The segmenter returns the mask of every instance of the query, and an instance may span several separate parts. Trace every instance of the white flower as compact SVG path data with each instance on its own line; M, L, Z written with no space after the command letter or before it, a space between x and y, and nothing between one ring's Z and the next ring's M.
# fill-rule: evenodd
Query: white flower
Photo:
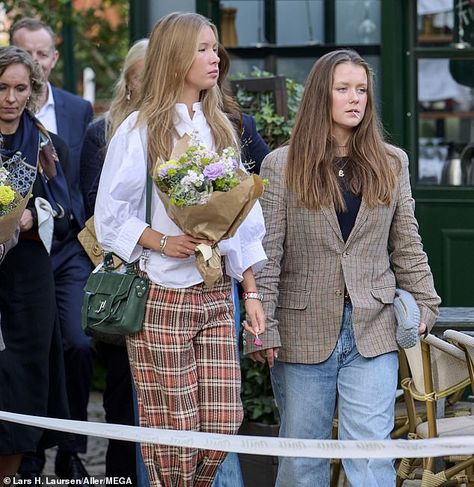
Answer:
M199 174L196 172L192 170L188 170L187 175L182 178L180 184L184 187L188 188L192 186L196 187L200 187L204 181L204 177L203 174Z
M3 167L1 167L0 170L0 183L4 184L7 182L9 174L10 174L8 170L7 170Z

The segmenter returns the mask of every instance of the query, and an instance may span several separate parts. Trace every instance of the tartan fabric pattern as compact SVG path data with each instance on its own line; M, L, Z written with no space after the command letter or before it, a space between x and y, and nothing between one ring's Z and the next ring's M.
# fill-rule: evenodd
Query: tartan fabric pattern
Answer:
M435 290L432 276L418 231L418 226L414 213L414 202L411 193L407 155L400 149L390 146L390 151L394 153L393 163L401 168L391 204L369 207L362 196L361 206L349 238L344 243L334 207L324 207L319 210L304 208L286 188L284 180L288 146L275 150L264 159L260 175L269 181L261 200L266 226L266 233L263 242L268 261L264 269L256 276L258 290L263 296L263 305L267 320L267 328L261 337L264 349L281 346L278 360L300 363L320 363L328 358L336 345L342 321L344 290L346 286L353 305L352 318L358 352L367 358L398 350L395 334L396 323L393 307L396 286L411 292L420 308L421 319L430 329L436 321L440 300ZM245 348L246 354L256 349L248 339Z
M170 289L151 283L142 331L126 338L131 368L137 391L140 425L146 427L231 434L236 434L243 417L240 395L240 369L238 365L230 282L227 280L211 289L202 284L183 289ZM161 445L142 444L142 451L151 486L174 487L200 487L211 486L219 465L225 457L225 452L209 451Z

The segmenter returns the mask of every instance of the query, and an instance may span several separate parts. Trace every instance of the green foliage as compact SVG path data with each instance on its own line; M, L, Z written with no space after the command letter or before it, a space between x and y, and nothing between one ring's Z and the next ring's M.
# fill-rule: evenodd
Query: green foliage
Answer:
M263 364L244 357L241 360L242 382L241 398L243 405L245 419L266 424L274 424L278 423L277 416L270 378L269 369L267 363Z
M239 88L236 94L236 98L244 112L254 116L256 122L257 130L267 143L271 149L275 149L288 141L293 127L297 109L301 99L303 90L303 86L292 79L286 78L286 86L288 98L288 103L289 115L287 120L276 113L274 104L271 92L252 92ZM266 78L275 76L271 73L254 67L250 75L251 78Z
M77 12L71 9L71 0L5 0L4 4L9 17L13 21L25 16L38 17L49 24L59 39L57 47L61 52L62 44L61 32L66 23L72 26L74 33L74 50L75 62L74 67L78 93L82 91L81 85L83 68L90 67L96 72L96 99L107 99L111 97L114 84L117 79L129 46L128 16L129 6L129 0L102 0L97 7L83 10ZM52 74L52 82L58 86L63 86L64 55L62 55ZM106 10L111 7L115 8L121 21L114 29L106 18Z

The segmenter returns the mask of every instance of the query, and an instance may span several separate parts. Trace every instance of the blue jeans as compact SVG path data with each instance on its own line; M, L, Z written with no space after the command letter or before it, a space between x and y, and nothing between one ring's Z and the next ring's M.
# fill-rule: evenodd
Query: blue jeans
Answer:
M239 459L237 453L229 452L221 465L220 465L213 483L211 487L244 487ZM237 281L232 278L232 287L234 306L234 319L236 331L237 345L239 342L240 320L240 307L238 294Z
M394 405L397 382L398 354L393 352L366 359L357 352L352 324L352 308L349 304L344 306L343 321L339 337L335 349L327 360L318 364L305 364L276 362L272 370L272 383L281 418L280 437L316 439L330 439L337 396L339 424L339 439L388 439L394 423ZM280 457L276 487L327 487L330 482L330 463L328 459L317 459ZM395 485L395 471L392 459L344 459L343 466L351 487L390 487Z

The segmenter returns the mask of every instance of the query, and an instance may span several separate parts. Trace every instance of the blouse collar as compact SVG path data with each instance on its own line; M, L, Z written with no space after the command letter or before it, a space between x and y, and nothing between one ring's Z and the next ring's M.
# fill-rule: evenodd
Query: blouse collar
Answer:
M193 118L190 117L186 104L182 103L177 103L175 106L175 118L174 123L179 136L182 137L186 133L190 134L195 131L199 131L206 127L207 123L201 108L201 102L195 102L192 107L194 112Z

